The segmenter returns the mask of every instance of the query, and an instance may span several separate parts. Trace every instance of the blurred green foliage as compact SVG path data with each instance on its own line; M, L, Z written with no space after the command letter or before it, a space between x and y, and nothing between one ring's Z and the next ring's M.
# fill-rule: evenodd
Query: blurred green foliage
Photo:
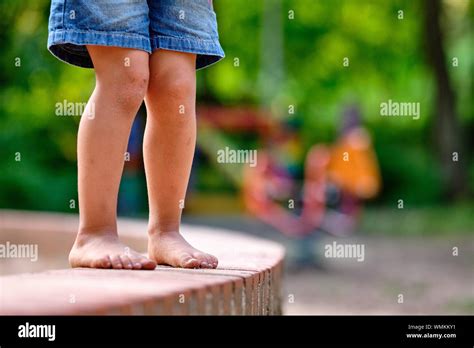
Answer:
M296 115L301 125L300 132L305 148L317 142L330 142L335 139L343 109L351 102L360 106L365 124L373 136L384 179L384 191L375 203L392 203L401 196L410 204L437 204L443 201L440 168L433 149L433 118L435 95L435 80L428 66L423 33L423 1L399 0L374 1L370 0L283 0L279 3L276 20L281 26L281 64L275 74L282 74L280 79L267 72L262 74L268 43L275 39L271 30L264 33L265 16L277 0L215 0L214 4L218 18L220 36L227 58L210 68L198 72L198 101L228 106L250 105L269 107L277 118L287 117L288 104L296 105ZM86 102L94 85L93 71L70 66L55 59L46 49L49 0L12 1L1 0L0 42L2 50L0 76L1 89L0 100L0 208L70 211L69 200L77 198L76 173L76 135L79 118L55 116L55 104L65 99L72 102ZM472 101L474 60L472 19L474 11L473 1L465 0L444 1L443 29L446 41L447 57L459 57L459 67L448 66L455 90L458 115L466 135L474 132L474 109ZM379 116L379 104L389 99L421 102L422 118L417 121L407 118L384 118ZM470 150L461 160L468 162L471 193L474 188L474 161ZM212 186L214 171L204 168L198 187ZM273 94L270 103L262 97L270 86ZM343 67L343 57L350 57L350 67ZM472 150L473 141L468 137L467 149ZM400 8L404 13L404 19L397 19ZM14 161L19 152L22 161ZM240 66L234 66L236 57ZM16 66L19 57L22 65Z
M459 234L472 235L472 204L458 204L449 206L433 206L425 205L422 207L415 207L409 206L402 210L385 207L371 207L365 210L357 230L368 235L391 235L400 237L411 236L439 236L437 237L449 236L454 233Z

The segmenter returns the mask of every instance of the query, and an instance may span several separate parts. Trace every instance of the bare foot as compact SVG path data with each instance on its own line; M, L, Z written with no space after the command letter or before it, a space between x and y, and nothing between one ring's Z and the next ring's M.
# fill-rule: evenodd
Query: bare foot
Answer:
M156 263L148 259L137 252L132 250L128 247L119 241L118 237L115 233L107 232L105 233L91 233L89 234L79 233L72 249L69 255L69 262L72 267L104 268L125 269L137 269L152 270L156 268Z
M157 232L149 233L148 250L148 256L159 264L166 264L174 267L191 268L216 268L218 263L217 258L209 254L200 251L191 246L181 235L179 232L170 231L172 232Z

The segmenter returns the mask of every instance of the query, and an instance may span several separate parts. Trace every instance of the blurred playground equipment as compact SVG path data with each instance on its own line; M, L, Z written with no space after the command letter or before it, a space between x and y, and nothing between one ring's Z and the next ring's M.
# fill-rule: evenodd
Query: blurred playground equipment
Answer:
M339 137L333 145L315 144L308 151L301 171L297 163L302 150L297 133L297 126L290 122L285 123L277 120L265 111L243 108L200 107L198 114L198 148L206 154L217 172L227 176L241 190L246 210L256 217L288 236L296 238L304 238L316 231L321 230L337 236L347 235L354 231L362 205L362 201L375 197L380 190L381 180L379 169L370 136L361 123L357 109L352 107L345 112ZM233 141L230 135L236 134L255 135L260 147L257 152L257 165L253 167L246 164L221 165L214 160L218 150L227 147L240 150L238 142Z

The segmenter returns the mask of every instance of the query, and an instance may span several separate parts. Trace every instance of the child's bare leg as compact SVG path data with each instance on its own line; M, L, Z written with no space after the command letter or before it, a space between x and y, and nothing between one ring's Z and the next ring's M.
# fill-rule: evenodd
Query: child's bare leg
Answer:
M81 120L78 135L78 180L80 223L78 235L69 257L72 267L79 267L141 269L155 269L156 263L131 250L118 240L116 221L117 195L124 162L124 156L133 119L144 97L148 83L148 53L136 50L98 46L87 46L94 64L96 75L96 86ZM127 58L131 64L124 64Z
M217 259L213 256L199 251L186 242L179 232L182 204L184 200L194 154L196 135L195 104L195 55L163 50L157 50L150 56L150 78L149 87L145 98L148 116L144 139L144 157L148 191L150 216L149 225L149 257L161 264L166 264L177 267L194 268L198 267L211 268L217 267Z

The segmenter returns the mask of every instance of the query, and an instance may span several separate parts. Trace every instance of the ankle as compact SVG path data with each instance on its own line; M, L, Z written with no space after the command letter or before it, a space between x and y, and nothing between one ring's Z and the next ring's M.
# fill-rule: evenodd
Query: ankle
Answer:
M177 224L157 225L150 225L148 228L148 234L149 236L162 235L168 233L179 233L179 228L180 226L178 222Z
M116 225L102 225L98 226L86 225L80 224L78 231L78 236L89 237L106 235L117 236L118 234Z

